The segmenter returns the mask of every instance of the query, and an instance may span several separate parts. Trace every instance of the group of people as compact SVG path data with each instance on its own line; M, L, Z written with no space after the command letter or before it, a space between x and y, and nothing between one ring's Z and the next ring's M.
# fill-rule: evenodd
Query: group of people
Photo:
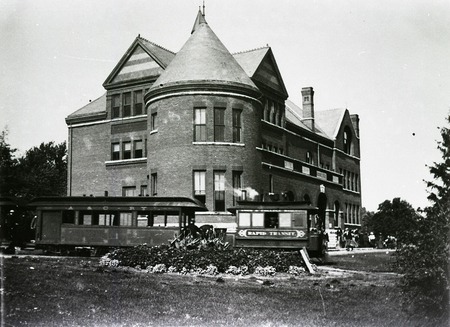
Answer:
M337 229L337 239L339 248L344 248L349 251L353 250L356 247L388 248L396 248L397 242L396 237L388 235L385 239L381 233L377 236L372 232L369 233L365 232L361 232L356 229L354 231L346 227L344 231L340 228Z

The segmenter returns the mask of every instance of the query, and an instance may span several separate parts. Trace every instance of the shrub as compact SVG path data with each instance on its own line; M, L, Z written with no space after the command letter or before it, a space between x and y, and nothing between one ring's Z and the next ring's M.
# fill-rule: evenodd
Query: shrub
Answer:
M212 274L227 272L236 275L244 275L248 273L254 273L257 267L272 267L274 271L283 272L288 272L290 266L296 266L300 267L304 265L303 261L300 255L297 251L287 252L272 250L238 249L226 249L213 247L205 248L194 248L190 249L182 248L171 248L164 246L149 247L145 245L135 247L118 249L101 258L100 265L105 266L116 266L139 267L146 270L150 266L154 267L163 264L168 267L167 271L185 273L190 272Z

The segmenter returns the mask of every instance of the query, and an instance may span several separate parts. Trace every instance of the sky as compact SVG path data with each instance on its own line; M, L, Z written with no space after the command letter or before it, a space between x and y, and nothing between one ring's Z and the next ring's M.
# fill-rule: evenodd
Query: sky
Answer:
M426 166L442 160L436 144L440 139L438 127L445 126L450 110L450 0L378 0L374 1L344 0L206 0L206 21L231 53L267 46L271 47L291 100L301 105L301 87L312 86L315 91L315 110L345 108L360 116L362 206L371 211L376 211L380 203L400 196L415 208L428 206L425 180L433 179ZM68 133L65 117L103 94L102 84L138 34L174 52L178 52L189 37L201 0L74 0L68 1L46 0L0 0L0 130L9 130L7 142L21 155L27 150L44 142L66 142Z

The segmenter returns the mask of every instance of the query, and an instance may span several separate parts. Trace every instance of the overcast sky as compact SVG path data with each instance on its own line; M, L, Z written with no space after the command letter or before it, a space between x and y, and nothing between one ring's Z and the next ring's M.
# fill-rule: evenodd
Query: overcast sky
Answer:
M441 139L437 126L443 126L450 109L450 0L421 1L379 0L374 1L234 0L206 0L206 21L231 53L271 45L291 100L300 105L301 87L310 86L314 87L316 110L345 107L360 116L361 144L361 169L363 206L374 211L382 201L399 197L411 203L415 208L427 206L424 179L431 179L426 164L441 160L436 141ZM130 1L108 0L53 1L29 0L0 0L0 130L9 129L9 143L21 153L43 142L54 141L58 143L67 140L67 127L64 120L68 115L104 93L102 84L138 34L176 53L189 37L201 0L152 0Z

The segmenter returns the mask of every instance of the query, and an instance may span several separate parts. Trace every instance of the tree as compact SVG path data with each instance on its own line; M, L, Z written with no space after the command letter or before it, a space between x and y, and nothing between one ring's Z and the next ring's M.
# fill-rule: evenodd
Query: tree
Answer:
M55 144L53 141L48 143L43 143L38 147L34 147L26 152L24 156L18 159L17 168L17 181L15 185L16 195L21 197L30 198L38 196L62 196L66 195L67 176L67 154L66 143Z
M15 159L14 154L17 150L11 147L7 142L8 131L6 127L0 134L0 194L6 196L13 195L13 191L12 187L14 180L14 173L15 167L17 163L17 159Z
M384 237L389 236L394 236L401 242L408 238L412 231L416 229L416 226L418 215L411 205L406 201L399 198L394 198L392 201L386 200L379 205L378 210L368 221L369 229L375 232L377 236L380 232Z
M435 163L429 168L434 180L426 182L429 192L428 200L433 204L424 210L424 215L419 217L416 230L409 240L398 250L397 255L400 272L404 273L404 286L414 305L410 305L411 311L417 314L425 314L433 320L434 325L440 325L447 326L449 317L449 293L450 289L449 274L449 260L450 206L450 130L447 126L440 129L442 138L437 147L441 154L443 162ZM450 124L450 114L446 120Z

